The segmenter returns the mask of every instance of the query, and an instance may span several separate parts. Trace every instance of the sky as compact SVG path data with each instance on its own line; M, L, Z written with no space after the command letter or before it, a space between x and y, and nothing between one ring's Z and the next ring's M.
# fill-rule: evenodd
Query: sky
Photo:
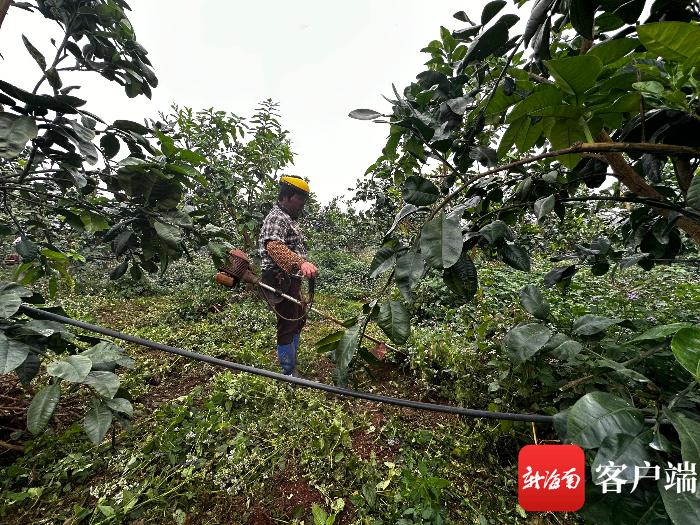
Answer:
M308 178L312 189L323 204L347 192L382 152L389 126L350 119L347 115L352 109L367 108L388 112L390 106L381 95L391 96L393 82L400 90L414 79L430 56L419 51L438 36L441 24L451 30L466 26L451 16L462 9L474 20L478 20L485 1L363 0L336 2L317 0L263 0L242 2L238 0L210 0L195 2L180 0L130 0L132 11L128 14L139 41L148 51L160 83L150 100L143 96L130 100L120 86L92 73L73 73L74 77L64 77L64 85L79 83L84 87L71 93L89 101L85 108L106 120L156 118L159 111L167 111L172 103L197 109L212 107L246 117L252 114L258 102L270 98L280 103L281 124L290 131L296 164L285 171ZM47 57L54 57L50 37L60 39L60 28L37 13L32 15L16 8L11 8L0 30L0 78L31 91L41 73L22 43L22 33Z

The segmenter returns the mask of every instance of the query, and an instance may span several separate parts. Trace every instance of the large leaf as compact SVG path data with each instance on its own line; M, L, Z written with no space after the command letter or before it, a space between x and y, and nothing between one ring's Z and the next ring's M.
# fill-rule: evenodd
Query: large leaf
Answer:
M536 0L531 11L531 13L526 25L523 37L525 45L527 46L532 38L541 28L548 18L548 12L555 0Z
M556 150L568 148L576 143L585 142L587 138L580 119L561 118L555 120L552 126L546 130L546 135L552 146L552 148ZM577 154L567 154L557 158L566 167L572 169L578 164L581 159L581 155Z
M510 359L516 364L521 364L533 357L539 350L543 348L552 335L550 329L543 325L538 323L532 323L515 327L509 331L504 340L504 343L509 352Z
M82 356L87 357L92 361L92 371L113 371L117 365L130 369L134 367L134 361L123 352L119 347L112 343L107 341L103 341L95 345L89 349L81 353Z
M369 275L372 279L376 277L393 267L396 261L396 250L392 247L386 246L379 249L375 255L370 265L369 271Z
M418 251L417 247L413 247L402 255L396 260L396 269L395 278L396 284L405 299L409 302L413 300L411 290L422 277L425 272L425 256L422 252Z
M686 491L679 493L672 487L666 490L664 476L662 476L657 483L666 511L675 525L687 525L700 523L700 499L696 495Z
M604 467L612 461L614 465L627 465L627 468L621 471L618 478L631 483L635 478L635 466L639 467L639 475L644 476L649 469L643 468L644 461L650 461L647 444L652 440L652 429L646 429L636 435L620 434L608 435L602 442L591 468L591 475L594 482L600 485L605 478L601 476ZM601 468L600 472L596 472L597 468Z
M449 268L458 261L462 251L462 233L460 225L460 218L455 216L446 216L442 210L439 215L424 225L421 236L420 241L421 252L425 255L426 260L432 267L440 269Z
M498 14L507 3L505 0L492 0L485 5L482 11L481 20L481 24L485 25L492 20L495 15Z
M38 130L35 120L27 116L20 116L5 112L0 112L0 158L13 158L21 153L28 141L33 139L38 135Z
M80 355L72 355L63 360L50 363L47 367L47 372L52 376L59 377L68 381L76 383L83 382L92 368L92 361L87 357Z
M700 212L700 175L695 175L692 180L689 188L687 194L687 205L695 210Z
M347 382L347 375L348 367L357 351L369 317L365 317L362 321L347 329L344 335L338 344L334 352L334 361L336 365L336 378L338 383L343 387Z
M644 342L664 340L676 334L680 330L692 326L691 323L672 323L672 324L656 326L642 333L642 334L627 342L627 344L641 343Z
M93 405L91 409L86 414L83 423L84 430L93 444L98 445L102 442L111 424L113 416L112 412L108 406L101 402Z
M672 21L668 22L661 22L642 25L636 29L641 42L649 51L658 55L667 60L683 62L691 66L700 64L700 26L688 23Z
M512 243L506 242L499 246L499 252L504 262L513 268L519 270L529 272L531 267L530 258L528 251L525 247Z
M479 232L488 242L489 244L493 244L502 239L512 239L512 232L508 226L502 220L496 220L482 227Z
M596 8L596 4L590 0L571 0L570 3L569 12L571 23L575 30L583 37L589 39L593 39L593 27Z
M407 178L402 187L402 195L404 200L408 203L417 206L425 206L434 203L438 198L440 194L439 188L433 183L427 179L415 175Z
M510 123L520 118L528 116L534 112L546 108L558 106L562 104L563 94L559 88L553 85L547 84L539 86L528 96L514 106L512 110L508 115L506 121Z
M1 331L0 333L0 374L7 374L13 371L25 361L30 352L30 347L23 343L6 337Z
M153 225L158 237L168 246L175 249L179 249L182 238L180 228L174 225L165 223L157 220Z
M10 291L5 292L0 292L0 318L8 318L15 314L19 309L22 303L21 297L17 294Z
M92 387L103 397L111 399L118 391L120 383L119 377L114 373L107 371L91 371L85 378L83 382Z
M115 412L121 413L126 415L130 417L133 415L133 407L131 403L126 399L122 398L115 398L113 399L107 399L103 400L108 407Z
M664 413L671 422L678 433L681 443L681 450L682 460L699 465L700 465L700 422L687 416L680 412L674 411L665 411Z
M396 216L392 225L389 229L385 234L385 237L388 236L395 230L402 220L416 212L418 209L418 207L412 204L406 204L399 212Z
M43 430L47 425L59 401L60 395L60 387L59 382L45 387L35 395L27 411L27 428L32 434L37 434Z
M458 260L455 264L443 272L443 279L448 288L460 298L464 302L470 301L474 296L478 289L478 279L476 267L467 252L463 251Z
M604 66L615 62L626 55L633 50L639 45L639 40L632 38L619 38L606 41L596 45L589 50L588 55L595 56L599 58Z
M542 295L541 291L534 285L526 285L519 293L520 302L525 309L534 316L539 319L546 320L549 316L550 308L548 303Z
M567 430L569 439L584 448L595 448L600 446L606 437L621 434L636 436L644 429L644 421L643 414L624 400L611 394L603 392L590 392L577 401L569 411L567 419Z
M314 348L316 352L320 353L324 353L335 350L345 334L345 330L339 330L328 335L318 341L314 344Z
M508 26L501 23L497 23L473 40L469 47L460 67L461 70L471 63L480 61L491 55L506 44L508 40Z
M24 361L14 371L21 383L25 386L29 385L32 380L39 372L41 362L38 356L31 352Z
M389 301L381 305L378 317L377 322L380 327L389 338L395 343L400 344L404 344L410 335L410 317L403 304L399 301Z
M355 119L364 120L372 120L383 116L382 114L373 110L369 109L357 109L350 112L348 116Z
M618 324L620 320L590 314L586 314L578 318L573 325L573 332L578 335L589 336L597 334L606 330L611 326Z
M694 326L695 327L684 328L678 331L674 336L671 342L671 349L678 362L696 378L700 382L700 327Z
M554 210L556 203L556 198L554 194L549 196L540 198L534 204L534 211L538 221L542 221L546 216Z

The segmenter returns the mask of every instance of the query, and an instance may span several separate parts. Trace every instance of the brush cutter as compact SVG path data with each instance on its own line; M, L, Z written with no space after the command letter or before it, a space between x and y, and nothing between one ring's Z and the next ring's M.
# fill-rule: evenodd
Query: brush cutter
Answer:
M289 295L261 281L254 272L247 256L241 249L234 249L229 252L229 264L220 268L218 273L213 277L217 282L227 287L234 288L241 282L259 287L280 297L310 310L318 314L324 318L341 326L345 327L344 322L307 304L303 301ZM362 334L365 338L375 343L393 351L397 351L396 349L377 339L367 334Z

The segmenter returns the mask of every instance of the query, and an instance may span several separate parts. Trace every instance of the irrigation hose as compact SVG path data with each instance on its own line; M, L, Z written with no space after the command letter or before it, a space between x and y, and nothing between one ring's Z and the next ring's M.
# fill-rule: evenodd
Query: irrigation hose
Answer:
M181 356L220 367L261 376L276 380L294 384L303 387L316 389L337 395L344 396L414 409L454 414L468 417L540 423L554 423L554 417L546 415L513 413L479 410L410 400L374 394L345 388L287 375L229 361L167 345L74 319L36 308L23 303L20 309L34 317L39 317L70 325L149 348ZM654 425L658 422L652 418L646 418L645 423Z

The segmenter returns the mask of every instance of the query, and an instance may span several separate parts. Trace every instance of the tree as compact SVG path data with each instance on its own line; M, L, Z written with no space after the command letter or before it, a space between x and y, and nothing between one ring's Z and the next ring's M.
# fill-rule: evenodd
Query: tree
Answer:
M204 170L207 184L198 186L188 191L185 199L187 204L197 209L199 217L194 220L204 227L211 222L225 226L229 234L243 240L243 248L252 249L255 236L267 211L264 204L276 198L278 173L294 161L287 130L282 129L277 111L279 105L268 99L261 103L252 117L247 120L237 115L211 109L194 112L191 108L173 106L171 114L161 114L163 128L172 134L175 146L194 151L208 160Z
M700 176L695 174L700 156L697 70L700 10L696 1L652 1L648 20L637 26L645 1L536 0L515 2L527 18L523 34L512 34L519 15L501 12L508 2L492 1L485 6L477 25L462 11L454 16L466 26L453 32L442 26L439 37L422 50L430 56L425 69L401 93L395 88L389 113L360 108L350 113L353 118L389 123L389 137L380 157L368 172L384 165L383 175L401 189L404 202L372 265L375 276L386 271L405 302L389 301L377 308L367 308L359 324L348 332L334 351L340 378L345 376L367 320L375 318L390 338L404 341L409 329L412 289L429 267L441 272L454 300L468 302L478 290L478 270L472 258L475 249L497 257L516 271L531 271L529 224L556 227L555 219L604 212L609 226L606 234L575 246L581 264L589 264L595 276L636 264L646 269L675 260L683 253L696 253L700 242ZM625 351L611 353L607 332L615 327L642 332L648 323L584 315L568 326L559 326L537 288L529 287L520 292L522 305L536 320L509 331L503 346L516 371L559 362L556 380L583 396L576 402L559 404L558 429L562 438L596 452L592 468L623 457L641 466L644 460L697 462L694 448L700 438L696 397L690 394L698 378L700 329L680 322L628 336ZM700 504L693 494L675 495L651 482L619 498L590 497L584 513L596 522L620 523L651 515L685 524L687 515L700 516ZM579 268L576 264L557 267L544 276L545 285L565 288ZM675 432L663 424L647 429L642 417L663 417L672 422ZM677 371L674 379L643 375L655 366ZM407 221L420 224L417 230L396 228ZM651 381L658 389L650 396L644 385ZM591 359L583 347L602 353ZM600 494L600 487L591 483L591 494ZM652 403L658 410L639 410ZM608 388L600 392L593 379Z
M222 228L196 228L189 213L197 210L183 206L183 197L208 181L200 169L207 162L203 156L177 144L159 128L122 119L109 124L85 108L87 102L73 94L80 86L63 84L72 72L93 72L124 87L127 97L149 96L158 83L145 50L138 42L125 12L129 7L123 0L61 1L38 0L35 4L16 2L13 7L29 10L56 22L63 34L55 44L55 56L47 60L27 37L23 37L25 48L38 67L36 82L25 89L0 80L0 197L2 205L0 236L7 243L19 237L15 247L22 260L14 275L16 283L0 283L0 373L14 372L28 389L49 349L62 357L46 366L50 381L33 399L28 412L28 429L37 434L47 425L58 402L62 383L86 384L95 393L83 424L89 438L99 444L114 418L125 424L133 409L119 388L118 367L131 367L132 361L114 344L85 336L76 336L57 323L22 316L22 301L43 304L45 299L24 286L46 278L50 297L55 297L61 284L71 286L70 264L83 259L75 239L94 245L108 242L116 263L109 276L115 280L129 271L138 280L144 272L161 272L191 247L211 245L228 237ZM198 226L209 221L205 214L198 215Z

